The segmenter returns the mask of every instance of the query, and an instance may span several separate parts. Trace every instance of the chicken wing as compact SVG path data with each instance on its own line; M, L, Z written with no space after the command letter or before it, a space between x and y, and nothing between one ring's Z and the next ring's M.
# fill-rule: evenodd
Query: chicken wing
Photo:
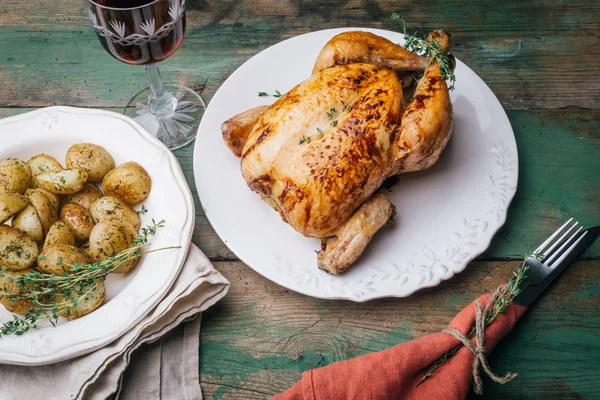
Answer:
M231 151L238 157L240 157L245 144L250 133L262 115L271 107L267 105L253 108L232 117L221 125L221 128L224 141Z

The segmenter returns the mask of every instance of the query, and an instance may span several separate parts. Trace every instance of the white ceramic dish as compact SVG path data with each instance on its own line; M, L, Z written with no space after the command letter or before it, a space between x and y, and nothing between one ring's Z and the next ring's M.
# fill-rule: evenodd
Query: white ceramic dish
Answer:
M459 60L455 73L457 78L456 89L451 95L454 107L454 134L438 163L426 171L402 175L388 195L398 212L395 224L378 233L361 258L341 276L332 276L317 269L315 250L319 250L319 240L305 238L282 221L278 214L249 189L241 175L239 162L222 141L220 124L235 114L256 106L273 102L273 97L257 97L259 91L273 93L278 90L284 93L309 76L319 51L329 39L348 28L319 31L295 37L272 46L250 59L231 75L214 96L202 120L195 145L194 166L196 186L206 215L220 237L240 259L263 276L289 289L318 298L364 301L375 298L407 296L419 289L433 286L463 270L470 261L486 249L495 233L505 221L508 206L516 190L518 175L518 157L514 135L508 119L497 98L481 79ZM385 37L395 42L403 42L403 34L373 29L362 29Z
M51 107L0 120L0 160L12 157L24 160L42 152L53 156L63 163L67 149L74 143L89 142L101 145L111 153L117 165L127 161L136 161L147 170L152 180L152 189L150 195L143 203L149 211L141 217L143 227L151 222L152 217L157 220L165 219L166 223L151 240L151 248L180 245L180 249L157 252L143 257L135 270L125 275L110 275L107 280L107 300L104 305L89 315L73 321L63 322L56 327L46 326L32 330L21 336L0 336L0 363L24 365L42 365L61 361L90 352L111 342L119 337L141 319L157 304L173 283L183 265L189 248L194 222L194 212L192 196L178 162L172 153L161 143L131 119L122 115L106 111L65 107ZM12 315L0 306L0 322L6 322Z

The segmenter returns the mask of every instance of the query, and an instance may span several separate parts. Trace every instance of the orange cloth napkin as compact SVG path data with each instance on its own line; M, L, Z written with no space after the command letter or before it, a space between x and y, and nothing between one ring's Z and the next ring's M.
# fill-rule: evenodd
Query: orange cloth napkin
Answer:
M466 397L473 379L472 364L473 355L467 348L463 347L451 358L418 387L416 385L421 379L428 366L445 352L460 343L457 339L446 333L442 332L428 335L391 348L304 372L302 376L302 380L284 392L274 396L273 400L318 400L367 399L371 400L410 399L426 400L435 399L462 399ZM489 353L512 328L527 309L517 305L511 305L485 329L485 347ZM473 302L459 313L448 326L466 335L475 322L475 303ZM487 294L478 298L481 304L485 307L491 295Z

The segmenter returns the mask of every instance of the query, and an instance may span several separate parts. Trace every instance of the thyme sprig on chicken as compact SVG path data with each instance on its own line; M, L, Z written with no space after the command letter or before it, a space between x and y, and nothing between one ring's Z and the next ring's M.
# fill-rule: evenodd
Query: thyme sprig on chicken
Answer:
M45 322L56 324L60 315L69 317L70 310L96 290L102 281L111 273L120 266L143 255L157 251L175 248L179 246L151 250L143 253L142 249L147 246L149 237L155 235L158 229L164 226L164 221L156 222L152 219L152 224L142 229L141 233L135 240L132 246L109 257L105 260L88 264L68 264L59 259L59 263L70 269L69 273L61 275L47 274L36 271L23 275L11 276L4 268L0 268L0 278L6 278L9 283L15 284L18 290L7 290L5 286L0 288L0 298L6 298L12 301L29 301L33 305L25 315L16 317L0 326L0 336L11 334L21 335L30 330L38 327ZM43 255L37 258L43 260Z
M329 129L338 125L339 118L334 120L333 118L337 115L345 112L349 112L353 109L351 104L354 99L350 102L346 102L342 99L340 99L341 104L340 108L331 107L327 113L327 117L331 121L329 125L326 129L316 128L317 134L309 136L303 135L299 141L299 144L310 143L313 138L318 138L322 137L325 132Z
M441 71L441 78L449 82L448 86L450 90L454 90L456 79L451 67L452 63L448 55L443 53L440 43L434 39L428 40L420 37L416 31L412 34L408 33L408 26L398 13L392 13L392 19L401 21L402 25L405 43L402 46L413 53L430 58L429 63L437 62Z
M261 97L267 97L272 96L276 98L278 98L282 96L282 94L279 90L275 90L275 92L274 94L270 94L266 92L258 92L258 96Z

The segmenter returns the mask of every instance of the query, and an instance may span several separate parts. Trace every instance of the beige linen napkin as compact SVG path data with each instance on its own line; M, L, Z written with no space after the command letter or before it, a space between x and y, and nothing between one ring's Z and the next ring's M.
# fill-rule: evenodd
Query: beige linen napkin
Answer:
M126 400L151 399L201 399L198 358L201 312L214 304L227 293L229 283L212 265L200 250L192 244L185 264L179 276L166 296L145 318L123 336L107 346L87 355L55 364L38 367L25 367L0 364L0 400L41 399L99 399L116 398ZM152 342L136 352L140 346Z

